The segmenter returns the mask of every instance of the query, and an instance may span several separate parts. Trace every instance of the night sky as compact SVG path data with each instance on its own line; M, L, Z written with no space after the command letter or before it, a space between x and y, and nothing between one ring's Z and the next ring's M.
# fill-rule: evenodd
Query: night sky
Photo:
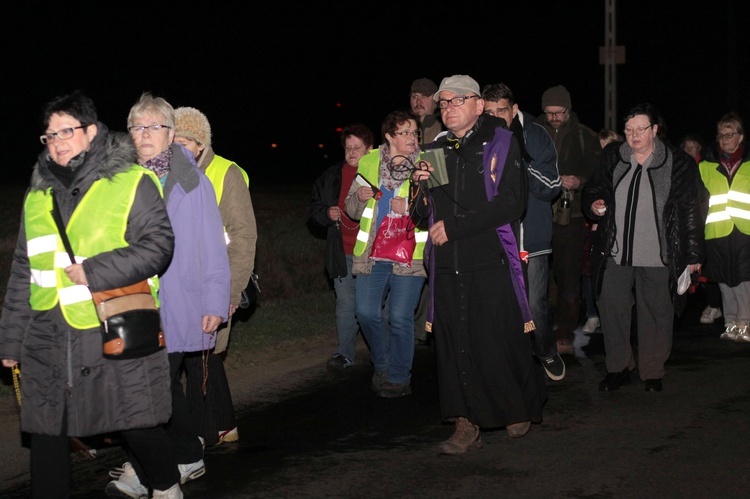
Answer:
M604 126L604 67L599 62L599 47L604 44L604 0L559 0L552 2L476 2L418 7L406 2L295 4L277 1L274 6L244 3L229 7L223 2L204 3L199 10L187 3L174 10L152 3L131 3L88 10L81 4L18 4L25 13L4 15L0 25L3 77L2 108L5 114L0 141L6 154L4 178L25 184L41 146L39 117L43 104L57 95L81 89L95 100L101 120L112 129L124 131L128 112L144 90L165 98L174 106L193 106L203 111L211 122L215 152L236 161L250 173L251 183L311 182L324 168L343 157L337 128L358 120L372 127L380 141L380 123L389 111L407 107L411 81L424 76L436 81L453 74L469 74L481 84L504 82L515 91L521 109L538 115L542 91L556 84L567 86L580 121L597 131ZM715 134L715 122L728 110L737 110L750 124L750 43L747 26L750 12L746 2L719 0L708 2L622 1L617 2L617 44L626 47L626 63L617 68L618 129L624 112L639 102L652 102L665 116L671 141L692 130L709 139ZM673 4L702 4L700 10L676 9Z

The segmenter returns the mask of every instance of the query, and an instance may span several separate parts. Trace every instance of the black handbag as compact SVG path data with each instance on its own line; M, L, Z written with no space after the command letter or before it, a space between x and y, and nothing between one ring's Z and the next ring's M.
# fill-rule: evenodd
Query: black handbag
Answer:
M91 293L100 322L103 357L114 360L121 360L145 357L165 348L166 344L160 321L159 311L147 280L145 279L137 283L110 290ZM53 209L52 213L64 246L72 263L76 262L74 253L70 244L54 193L52 192Z
M260 294L259 277L256 273L252 273L248 284L246 288L242 291L241 295L241 299L239 307L243 309L247 309L258 301L258 295Z

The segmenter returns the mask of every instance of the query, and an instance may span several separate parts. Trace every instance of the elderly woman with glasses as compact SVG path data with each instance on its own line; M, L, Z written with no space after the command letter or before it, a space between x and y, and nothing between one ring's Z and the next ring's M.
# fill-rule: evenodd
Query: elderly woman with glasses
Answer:
M716 142L706 150L706 155L699 165L700 175L709 195L709 209L705 225L706 253L705 275L710 282L718 282L724 311L725 331L721 334L720 339L750 344L750 205L747 201L750 194L750 151L746 146L742 119L735 113L726 113L717 123Z
M381 129L385 142L360 159L357 174L346 198L346 212L353 220L359 220L359 232L353 251L354 255L352 273L356 278L356 315L368 344L375 372L372 381L372 388L379 397L397 398L411 393L410 379L414 350L414 314L426 276L422 259L427 233L410 227L405 237L414 239L414 249L407 261L373 259L373 247L385 241L380 226L397 217L408 217L415 207L410 204L409 194L412 183L427 177L428 173L414 166L420 163L419 135L417 117L409 111L395 111L386 116Z
M599 225L592 234L591 253L591 272L605 346L607 375L599 384L599 391L613 391L631 383L631 372L636 366L636 359L630 342L632 309L635 304L637 316L638 352L637 367L646 392L661 392L665 366L671 352L674 315L683 312L685 301L684 289L678 289L678 281L683 274L690 283L690 275L700 270L704 257L703 219L701 205L703 194L694 161L678 147L673 149L660 139L661 118L653 106L646 103L633 107L625 117L624 135L627 141L610 143L602 152L599 167L584 188L582 198L584 214Z
M91 292L114 289L148 279L165 269L173 253L174 237L156 176L136 164L137 156L131 140L124 134L113 133L99 120L93 101L78 91L52 100L44 107L42 144L46 146L38 157L26 198L0 322L0 358L4 367L22 366L21 430L30 434L31 497L69 497L71 481L71 439L118 431L147 468L146 474L156 494L180 486L177 465L163 425L170 417L168 360L165 350L130 360L106 360L102 355L102 335ZM53 198L76 261L72 263L63 248L59 230L52 214Z
M145 92L129 112L127 126L136 148L138 163L154 173L162 183L167 210L174 231L175 249L170 263L160 280L161 319L167 346L171 379L172 415L167 430L177 460L181 484L205 474L202 444L192 428L184 392L180 379L182 369L201 368L201 363L187 363L185 357L207 355L215 344L217 327L227 319L230 305L230 270L221 217L211 182L197 167L192 154L181 145L173 143L175 125L174 108L165 100ZM120 477L107 485L131 497L147 493L145 477L137 463L129 462L112 473Z

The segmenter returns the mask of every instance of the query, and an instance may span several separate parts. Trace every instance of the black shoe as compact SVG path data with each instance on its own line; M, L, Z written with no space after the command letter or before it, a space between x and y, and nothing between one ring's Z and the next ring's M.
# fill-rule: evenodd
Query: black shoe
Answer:
M354 366L354 362L342 355L337 353L327 362L326 367L329 372L339 373L343 373L347 371Z
M616 373L608 373L606 377L599 383L599 391L611 392L614 391L619 390L620 386L629 385L631 384L630 372L626 367L622 372Z
M645 391L650 392L661 392L663 388L662 383L662 379L648 379L644 381L644 385Z

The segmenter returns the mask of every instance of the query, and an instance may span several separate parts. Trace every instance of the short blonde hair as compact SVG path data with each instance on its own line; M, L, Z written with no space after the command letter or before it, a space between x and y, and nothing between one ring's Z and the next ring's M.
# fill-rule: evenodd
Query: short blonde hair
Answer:
M158 113L164 116L166 123L160 123L167 126L174 130L174 109L172 105L164 99L160 97L154 97L148 92L144 92L138 101L131 107L127 121L128 129L138 117L148 113Z

